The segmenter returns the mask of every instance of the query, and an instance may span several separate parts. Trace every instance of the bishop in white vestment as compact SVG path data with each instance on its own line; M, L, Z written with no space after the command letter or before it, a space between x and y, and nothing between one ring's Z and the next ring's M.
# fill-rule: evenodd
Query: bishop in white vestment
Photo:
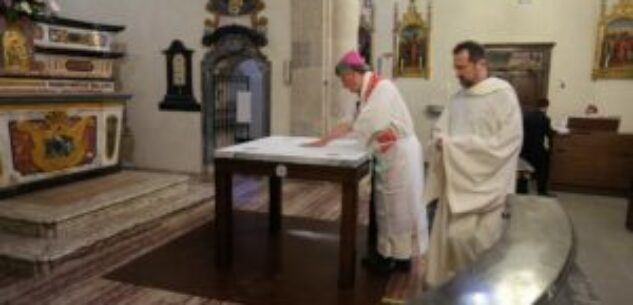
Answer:
M358 112L354 121L337 126L324 138L316 143L323 145L332 139L350 134L372 151L376 162L375 166L376 182L375 190L376 198L377 248L380 258L363 260L369 267L381 272L390 272L396 270L407 271L410 267L410 259L426 252L428 245L428 227L426 211L423 201L423 158L421 145L415 133L412 119L408 109L398 90L392 82L382 79L375 73L368 70L361 56L355 51L349 51L337 65L337 73L341 78L344 87L360 95L360 102Z

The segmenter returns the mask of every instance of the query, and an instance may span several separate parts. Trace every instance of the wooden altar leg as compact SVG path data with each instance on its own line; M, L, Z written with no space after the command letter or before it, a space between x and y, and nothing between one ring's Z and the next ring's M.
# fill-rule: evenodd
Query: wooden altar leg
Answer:
M270 176L269 179L269 232L272 234L278 234L280 230L281 226L282 208L282 179L276 176Z
M629 193L629 199L627 215L626 228L627 226L628 230L633 231L633 180L632 178Z
M367 241L367 255L371 256L372 255L377 254L377 226L376 221L375 192L375 174L372 169L371 174L370 198L369 207L369 219Z
M215 211L216 237L216 243L215 247L216 253L216 262L219 269L226 269L232 264L233 248L233 222L232 199L232 177L231 173L224 170L216 164L215 171L215 194L216 198Z
M358 188L358 181L345 181L342 185L342 211L340 233L339 258L339 272L338 283L340 288L348 288L353 287L355 275L356 253L356 236L357 214Z

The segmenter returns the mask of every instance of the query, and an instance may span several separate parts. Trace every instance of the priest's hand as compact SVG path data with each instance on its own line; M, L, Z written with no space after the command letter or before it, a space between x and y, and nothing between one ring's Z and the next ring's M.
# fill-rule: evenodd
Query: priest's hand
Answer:
M441 152L443 147L443 134L440 129L434 128L432 130L432 136L431 141L432 145L436 150Z
M436 149L441 152L443 147L443 140L442 138L438 138L435 142Z

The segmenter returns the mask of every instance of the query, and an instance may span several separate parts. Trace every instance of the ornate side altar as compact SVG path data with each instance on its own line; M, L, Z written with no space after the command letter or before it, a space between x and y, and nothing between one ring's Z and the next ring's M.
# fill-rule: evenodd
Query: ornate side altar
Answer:
M118 26L106 25L53 17L36 17L28 21L23 20L16 24L0 24L2 35L0 63L0 195L37 182L43 183L77 174L118 167L125 103L131 96L118 92L114 73L116 60L124 55L112 47L114 35L125 28Z

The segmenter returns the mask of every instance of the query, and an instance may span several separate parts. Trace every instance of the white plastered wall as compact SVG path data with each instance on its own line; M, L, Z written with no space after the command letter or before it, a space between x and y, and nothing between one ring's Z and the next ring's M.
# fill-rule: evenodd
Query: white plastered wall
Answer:
M633 80L592 80L591 76L600 10L600 1L592 0L482 0L474 1L452 0L433 0L430 54L431 58L431 76L429 80L418 78L409 79L403 78L396 81L409 105L416 122L417 134L424 140L428 139L431 125L425 113L425 106L431 104L445 104L449 95L459 88L452 69L452 47L461 40L472 39L484 43L532 43L555 42L552 55L548 96L551 102L550 113L554 122L569 114L580 114L589 102L596 103L603 115L617 115L622 117L620 132L633 132ZM381 0L377 2L375 56L393 52L392 36L394 3L398 3L400 16L408 5L409 0ZM418 7L425 17L428 0L417 0ZM384 60L381 70L390 77L390 60Z
M592 80L591 76L600 6L599 0L433 0L431 38L430 42L431 70L430 79L397 79L396 83L401 89L415 119L417 133L423 141L427 141L431 124L425 113L425 107L430 104L444 104L451 93L458 89L452 68L452 48L459 40L472 39L485 43L519 43L554 42L550 76L549 97L552 103L550 114L555 122L566 115L580 113L588 102L596 103L603 114L622 116L621 132L633 132L633 80ZM122 78L125 90L135 95L129 105L129 122L135 137L134 163L141 167L197 172L201 164L201 130L199 113L159 112L157 106L165 92L165 63L161 51L167 47L172 39L180 39L190 48L195 50L193 61L194 93L200 102L200 62L206 50L200 44L204 19L208 16L204 9L207 0L174 1L170 0L61 0L63 16L99 22L122 24L128 27L118 40L125 42L128 54L123 63ZM291 59L290 0L265 0L267 7L263 15L269 18L268 33L269 45L263 50L272 62L272 132L276 134L290 133L290 87L283 82L283 64ZM397 1L401 15L407 7L409 0L375 0L376 8L375 57L393 52L393 6ZM382 62L382 72L387 76L391 76L389 59ZM425 16L428 0L416 0ZM616 0L609 0L610 6Z
M162 51L168 47L172 40L179 39L189 48L194 50L192 61L194 95L198 102L202 103L200 63L207 50L201 43L205 19L210 15L205 11L206 0L175 1L171 0L60 0L62 10L60 16L100 23L125 25L127 29L116 38L125 46L126 55L121 64L121 79L124 91L134 95L128 105L128 123L134 135L134 147L133 164L141 168L146 168L195 173L200 171L202 163L202 146L201 116L200 112L159 111L158 106L166 91L166 64ZM267 6L262 15L268 17L268 46L262 50L271 62L272 69L271 80L271 125L272 133L287 133L289 129L289 89L283 82L283 62L290 59L289 4L288 0L265 1Z

